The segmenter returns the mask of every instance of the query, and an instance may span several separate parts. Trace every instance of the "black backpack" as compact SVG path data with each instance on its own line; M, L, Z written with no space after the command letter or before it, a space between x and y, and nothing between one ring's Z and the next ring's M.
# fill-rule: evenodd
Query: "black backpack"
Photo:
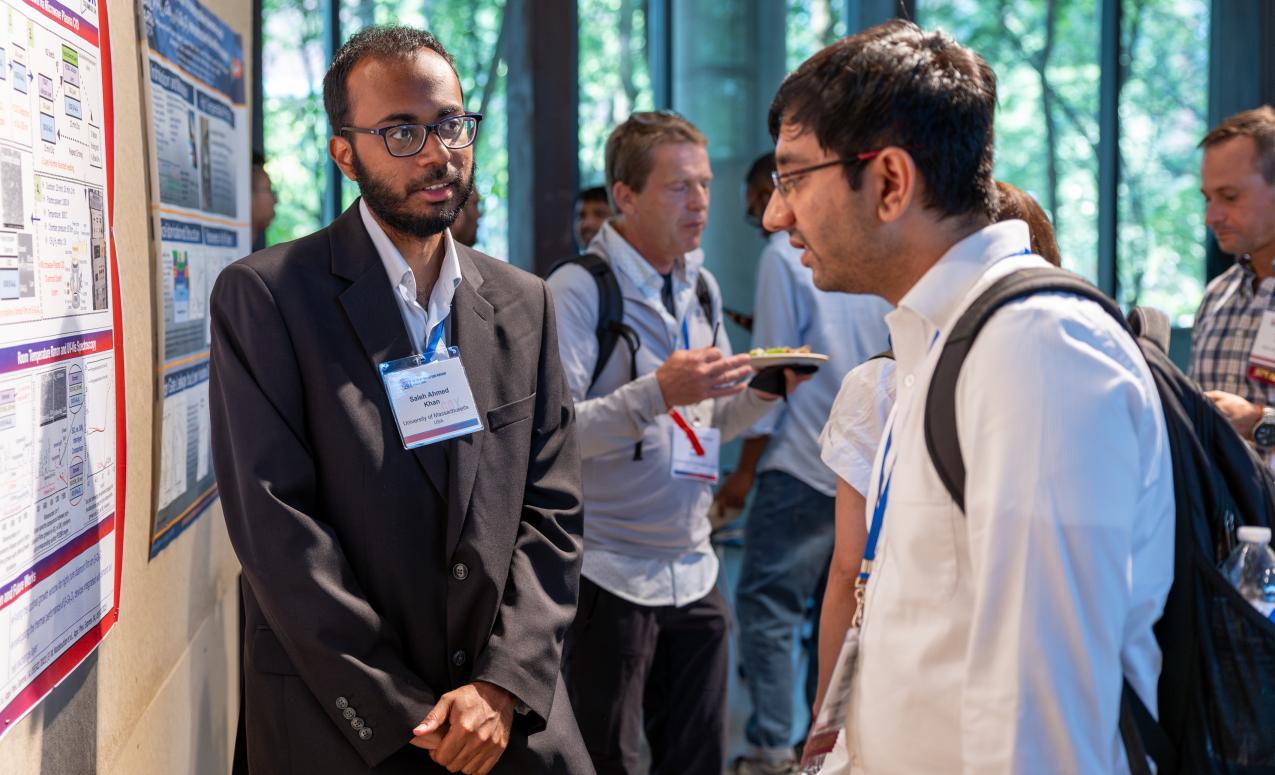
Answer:
M598 313L595 331L598 343L598 356L591 375L589 389L593 387L611 358L620 340L623 339L629 348L630 380L637 379L637 353L640 346L640 340L636 332L624 322L624 306L623 297L617 279L609 261L595 254L585 253L556 263L550 270L547 276L551 275L564 265L573 264L581 266L593 277L598 289ZM697 300L706 318L710 323L714 322L712 297L704 273L700 272L697 277L696 290ZM641 460L641 441L635 445L634 460Z
M1155 634L1164 657L1158 687L1159 723L1126 682L1119 721L1133 774L1148 773L1145 753L1156 762L1158 775L1244 775L1275 772L1275 623L1261 616L1223 577L1217 568L1235 547L1235 530L1240 524L1271 526L1275 512L1275 484L1267 467L1194 383L1167 357L1169 320L1158 311L1135 307L1126 324L1149 367L1162 403L1172 461L1176 515L1174 580ZM964 510L965 469L956 432L955 387L961 366L982 326L1005 304L1037 293L1064 292L1096 302L1116 319L1126 323L1116 302L1073 273L1051 267L1020 270L996 281L974 301L955 324L937 362L927 396L924 433L932 463L952 498Z

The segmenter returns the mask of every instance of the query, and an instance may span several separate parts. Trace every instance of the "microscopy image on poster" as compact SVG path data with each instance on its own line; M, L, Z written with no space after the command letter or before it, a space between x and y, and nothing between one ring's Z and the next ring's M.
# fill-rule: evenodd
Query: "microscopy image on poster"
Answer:
M167 545L201 514L216 496L208 428L207 378L210 337L208 298L216 278L225 266L250 252L249 205L250 137L244 98L242 37L196 0L142 0L146 48L143 54L152 174L151 186L156 236L154 271L161 363L158 378L156 481L152 556Z
M0 737L91 653L118 618L123 501L122 483L124 407L117 390L122 378L118 273L111 251L111 152L109 50L105 12L95 0L77 0L73 8L53 0L0 0L0 705Z

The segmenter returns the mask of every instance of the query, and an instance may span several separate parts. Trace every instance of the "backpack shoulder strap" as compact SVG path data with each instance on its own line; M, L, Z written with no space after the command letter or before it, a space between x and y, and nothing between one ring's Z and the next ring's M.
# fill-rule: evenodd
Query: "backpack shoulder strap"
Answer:
M1155 344L1163 354L1169 354L1172 327L1170 320L1165 313L1157 309L1149 307L1136 306L1130 310L1127 320L1131 330L1136 337L1146 339Z
M924 422L924 438L934 466L947 491L963 512L965 508L965 489L966 471L957 436L956 407L956 386L961 367L978 334L995 312L1008 303L1039 293L1058 292L1073 294L1097 303L1124 326L1124 318L1117 304L1094 286L1075 274L1052 266L1018 270L994 282L976 298L955 323L939 356L927 393Z
M713 314L714 308L712 294L702 269L697 276L696 285L696 296L705 318L710 324L715 326L716 321Z
M595 331L598 342L598 354L589 383L590 389L596 383L622 336L636 350L638 338L626 335L626 330L632 331L623 322L624 308L623 297L614 271L607 260L593 253L585 253L556 263L548 274L552 274L564 265L573 264L580 266L590 273L596 283L598 291L598 313Z

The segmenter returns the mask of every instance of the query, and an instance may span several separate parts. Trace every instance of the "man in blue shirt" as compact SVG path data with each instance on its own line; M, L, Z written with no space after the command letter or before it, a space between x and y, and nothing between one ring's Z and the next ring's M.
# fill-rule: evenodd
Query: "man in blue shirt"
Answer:
M745 552L735 600L740 626L740 654L753 710L745 730L751 753L736 762L736 772L768 774L795 771L793 690L798 680L792 660L793 641L804 620L808 600L820 594L833 549L835 475L820 459L818 438L844 375L859 363L887 348L888 337L884 316L892 307L880 297L823 292L815 289L810 269L800 264L801 251L790 244L788 233L762 230L768 241L759 262L754 311L753 347L807 346L831 357L802 390L754 425L745 442L738 467L717 493L717 507L723 513L740 507L756 481L756 491L745 529ZM747 179L748 218L758 224L773 191L774 154L769 153L754 162ZM816 676L814 647L809 650L809 676ZM808 701L813 702L813 681L807 681Z

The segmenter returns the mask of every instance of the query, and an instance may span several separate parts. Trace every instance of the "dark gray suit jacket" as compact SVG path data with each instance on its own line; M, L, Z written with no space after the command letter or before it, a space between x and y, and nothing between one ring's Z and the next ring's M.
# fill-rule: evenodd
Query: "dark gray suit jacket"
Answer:
M582 526L579 463L570 397L560 367L552 302L541 279L458 245L462 277L449 317L450 343L459 347L485 431L410 451L404 451L376 365L413 352L389 280L355 206L313 236L258 252L226 268L212 292L211 403L214 463L231 540L243 566L247 730L250 764L259 773L443 772L408 741L440 694L477 679L511 690L531 711L516 717L511 741L495 772L592 773L560 678L561 646L577 601Z

